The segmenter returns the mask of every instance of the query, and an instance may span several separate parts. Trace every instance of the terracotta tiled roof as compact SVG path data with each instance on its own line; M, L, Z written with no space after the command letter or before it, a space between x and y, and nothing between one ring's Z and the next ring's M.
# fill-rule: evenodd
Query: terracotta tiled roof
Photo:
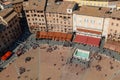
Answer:
M23 3L24 8L23 6L24 10L44 10L45 8L46 0L28 0L30 1L23 2Z
M86 44L93 46L97 46L98 47L100 42L100 38L97 38L83 35L76 35L75 40L74 38L74 42Z
M13 8L6 8L8 9L4 9L0 11L0 16L3 17L4 17L12 11L13 11Z
M114 10L111 15L111 17L120 18L120 10Z
M5 5L11 4L11 2L7 1L2 3Z
M101 8L97 7L83 6L81 6L78 10L74 11L74 14L84 15L88 16L99 17L109 17L111 15L108 13L110 10L110 8L104 8L106 7Z
M9 22L9 20L10 22L12 18L13 19L17 14L18 13L15 12L11 13L7 18L6 16L5 21Z
M63 13L67 13L67 9L71 8L72 9L76 3L72 1L69 1L57 2L55 4L54 0L48 0L46 10L46 12L50 12Z
M23 0L15 0L11 3L19 3L25 1Z
M118 52L120 53L120 47L119 49L120 43L120 42L113 41L109 41L109 40L105 43L104 47Z
M15 18L13 17L17 15L17 13L13 11L13 8L8 8L6 9L5 9L1 11L0 12L0 16L4 18L3 19L7 22L8 22L13 18Z
M36 37L36 38L40 39L38 38L43 39L50 39L54 40L67 41L71 41L72 35L72 34L63 33L59 32L45 32L39 31L41 32L37 32Z

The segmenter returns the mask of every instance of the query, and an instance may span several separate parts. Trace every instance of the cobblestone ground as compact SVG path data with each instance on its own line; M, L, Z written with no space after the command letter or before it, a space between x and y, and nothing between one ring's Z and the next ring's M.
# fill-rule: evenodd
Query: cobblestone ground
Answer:
M41 78L39 79L44 80L50 79L53 80L111 80L116 77L117 77L118 70L120 69L120 63L117 61L116 61L113 59L102 54L98 54L103 58L100 60L98 60L94 57L92 57L92 60L90 64L90 67L86 69L85 67L79 64L73 63L67 64L69 63L65 64L72 54L74 50L75 49L70 48L70 47L68 48L60 46L59 49L51 52L46 52L46 50L48 47L45 47L47 48L42 50L41 51L40 55L41 55L40 59L41 63L40 62L41 66L40 70ZM98 64L101 68L100 72L96 67ZM62 60L63 58L63 62Z
M79 64L73 63L68 63L68 62L72 55L75 49L76 48L68 47L64 47L60 45L58 45L50 46L46 44L42 44L36 49L31 49L27 52L19 57L13 62L4 70L0 73L0 80L119 80L119 74L120 66L120 62L119 62L112 58L108 57L103 54L97 54L100 55L102 57L101 60L98 60L92 55L90 66L89 68L85 68L85 67ZM24 68L25 70L26 71L21 74L19 73L20 69L20 67ZM26 62L26 58L29 57L31 58L31 60ZM101 69L99 70L95 67L98 65L99 65Z

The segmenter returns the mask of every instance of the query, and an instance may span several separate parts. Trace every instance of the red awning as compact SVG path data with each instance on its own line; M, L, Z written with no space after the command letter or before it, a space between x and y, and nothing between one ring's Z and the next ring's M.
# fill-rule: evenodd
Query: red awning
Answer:
M67 34L65 33L61 33L60 38L61 41L65 41Z
M100 42L100 38L90 37L88 37L87 42L88 45L97 46L98 47Z
M86 44L93 46L97 46L98 47L100 42L100 38L93 37L80 35L76 35L75 40L74 38L74 42Z
M54 32L49 32L48 35L48 39L52 39L54 35Z
M87 40L87 36L80 35L76 35L75 40L74 38L74 42L82 43L86 44Z
M40 32L41 37L40 35L41 38L46 38L47 36L47 32Z
M61 35L61 33L59 32L55 32L54 35L54 40L59 40Z
M38 31L36 35L36 38L41 38L40 35L40 31Z
M70 41L72 37L72 34L63 33L59 32L44 32L40 31L42 32L37 32L36 37L37 38L50 39L57 40L64 41L67 40L65 41Z
M67 34L66 39L66 41L70 41L72 38L72 34Z

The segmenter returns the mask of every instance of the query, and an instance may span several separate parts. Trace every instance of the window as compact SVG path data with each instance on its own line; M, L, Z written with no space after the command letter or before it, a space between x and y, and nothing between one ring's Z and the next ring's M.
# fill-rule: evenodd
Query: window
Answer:
M115 30L115 33L117 33L117 30Z
M70 17L67 18L70 19Z
M21 6L18 7L21 8Z
M40 13L43 13L43 11L40 11Z
M11 33L11 31L8 32Z
M6 42L2 42L4 43L5 46L6 44Z
M71 10L67 11L70 12L71 12Z
M12 27L12 24L10 24L9 27Z
M115 25L118 26L118 23Z
M112 17L112 19L115 19L115 17Z
M86 22L86 19L84 19L84 22Z
M120 18L117 18L117 20L120 20Z
M4 36L1 37L4 38Z
M111 23L111 25L114 25L114 23Z
M38 14L40 11L37 11Z
M86 22L88 22L88 19L86 19Z
M30 21L30 19L27 20Z
M30 11L26 10L26 14L27 13Z
M67 30L68 29L64 29L65 33Z
M17 19L15 19L15 22L17 22Z
M32 23L35 25L37 23Z
M102 3L101 6L104 6Z
M7 41L9 42L11 40L8 39Z
M68 21L68 24L70 24L70 21Z
M33 15L36 16L36 14Z
M94 24L96 22L93 20L91 20L91 23Z
M66 19L66 16L62 17L65 19Z
M44 17L44 15L41 15L41 17Z
M59 23L58 20L59 19L56 19L57 23Z
M32 15L31 15L32 17L34 16Z
M100 25L102 24L102 21L101 20L97 21L99 26ZM106 24L108 23L107 21Z
M44 21L44 19L41 20Z
M7 33L4 34L7 36Z

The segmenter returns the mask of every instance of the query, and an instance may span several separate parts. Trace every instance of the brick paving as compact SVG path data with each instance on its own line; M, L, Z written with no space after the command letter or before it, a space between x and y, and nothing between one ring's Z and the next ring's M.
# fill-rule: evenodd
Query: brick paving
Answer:
M102 60L98 61L93 56L90 65L90 67L86 69L85 67L79 64L73 63L68 63L69 59L70 59L75 48L69 47L64 47L61 45L48 46L47 44L42 44L36 49L31 49L27 52L19 57L4 70L0 73L0 80L118 80L117 78L119 74L118 73L119 69L120 71L120 63L114 59L110 57L106 56L103 54L97 54L101 56L102 56ZM20 67L21 67L25 68L25 72L21 74L18 73ZM101 67L101 71L96 70L96 65L100 65ZM25 62L26 57L30 57L33 59L29 60L31 61ZM114 74L118 74L118 75L116 75Z

